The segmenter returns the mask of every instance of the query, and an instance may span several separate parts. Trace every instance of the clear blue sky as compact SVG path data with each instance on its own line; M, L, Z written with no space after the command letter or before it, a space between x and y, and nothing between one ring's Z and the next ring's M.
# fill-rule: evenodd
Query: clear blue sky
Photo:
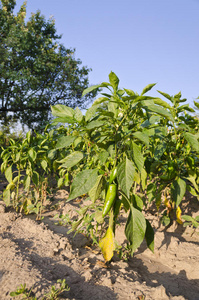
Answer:
M191 106L194 99L199 96L199 0L55 0L27 0L27 16L29 19L30 13L39 10L47 19L52 15L54 16L57 32L63 35L61 42L68 48L76 48L76 53L75 57L81 59L82 64L92 68L89 77L90 84L97 84L108 79L108 74L112 71L116 73L120 79L120 87L128 88L140 93L147 84L158 82L150 94L157 95L155 91L157 89L172 95L181 91L183 97L187 98ZM23 4L23 0L17 0L17 9Z

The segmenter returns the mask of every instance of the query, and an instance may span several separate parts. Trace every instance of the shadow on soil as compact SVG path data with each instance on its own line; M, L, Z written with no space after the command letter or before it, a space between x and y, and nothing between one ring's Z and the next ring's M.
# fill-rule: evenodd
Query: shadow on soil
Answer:
M22 255L24 259L30 263L30 273L32 268L36 269L38 273L42 275L42 283L40 279L34 284L33 289L34 293L40 292L44 290L49 290L50 287L55 284L58 279L65 279L67 283L71 290L63 293L63 297L67 297L67 299L90 299L95 300L108 299L115 300L117 299L116 294L107 287L103 286L95 285L95 288L93 288L93 283L91 284L85 281L85 277L80 275L71 268L64 264L64 260L67 261L67 257L58 260L48 257L42 257L35 252L34 253L34 249L31 253L29 250L33 245L32 241L27 241L24 239L16 239L8 232L5 237L11 239L16 245L20 256ZM19 282L20 287L21 282Z
M141 277L143 281L145 281L147 285L151 287L155 287L163 285L165 289L168 296L170 297L179 296L183 296L189 300L199 300L199 280L189 280L186 275L186 272L183 270L176 274L171 272L171 270L163 265L159 268L160 270L153 273L150 269L150 272L148 268L144 263L143 260L135 257L129 259L129 268L138 273ZM155 262L151 262L151 263L155 265ZM158 268L154 266L156 269Z

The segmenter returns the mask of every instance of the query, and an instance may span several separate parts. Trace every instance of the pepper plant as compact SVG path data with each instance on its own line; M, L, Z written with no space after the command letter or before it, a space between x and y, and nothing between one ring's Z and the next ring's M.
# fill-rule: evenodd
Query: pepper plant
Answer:
M158 124L163 123L165 124L165 128L164 132L159 133L153 136L153 141L150 148L146 162L148 175L153 182L148 185L147 190L149 201L155 200L158 209L159 209L164 194L164 204L166 209L163 212L162 219L163 225L170 225L175 217L179 224L183 223L181 216L181 202L186 192L187 191L199 199L199 155L199 144L198 140L199 136L198 127L198 119L188 113L196 112L187 104L180 104L186 101L186 99L181 99L181 93L171 96L162 92L158 92L169 100L165 107L169 110L173 117L173 121L166 119L160 119Z
M76 169L76 172L73 178L68 201L87 193L92 201L91 208L96 211L96 222L107 226L106 232L103 238L99 240L99 245L103 253L105 260L108 261L112 258L115 247L114 238L117 221L120 212L124 211L128 212L128 216L125 229L125 233L131 249L132 255L145 238L148 246L150 250L154 251L154 232L149 222L145 217L142 211L145 206L147 201L144 191L148 186L146 164L148 153L151 148L150 142L151 137L165 132L165 123L170 122L171 124L175 122L172 114L167 107L167 102L161 99L148 96L145 94L156 84L150 84L144 88L140 95L131 90L119 88L119 80L115 73L111 72L109 75L109 82L103 82L102 84L90 87L84 91L83 96L97 88L106 88L108 92L103 92L101 97L94 101L93 105L87 110L85 116L78 108L74 109L61 105L56 105L52 107L52 113L56 118L53 123L60 122L66 123L70 133L66 136L61 136L57 143L57 148L68 149L69 155L63 158L61 168L63 167L69 170ZM89 207L85 207L80 219L77 221L75 229L83 222ZM160 119L165 121L161 123L157 126L157 123Z
M38 217L41 217L44 202L46 201L50 176L54 166L53 165L52 160L55 156L53 135L53 131L47 132L43 135L35 133L35 136L31 135L30 130L22 141L11 139L9 141L10 145L2 149L1 157L3 161L1 165L1 172L5 174L8 184L6 188L3 192L3 199L7 206L12 205L16 210L23 211L27 214L30 213L36 213ZM23 187L23 191L19 189Z

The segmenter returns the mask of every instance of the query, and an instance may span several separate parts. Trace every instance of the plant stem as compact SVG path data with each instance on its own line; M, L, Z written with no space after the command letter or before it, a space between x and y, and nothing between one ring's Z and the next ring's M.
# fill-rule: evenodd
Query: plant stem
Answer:
M115 236L115 228L114 215L113 208L111 208L110 213L109 221L109 225L111 228Z

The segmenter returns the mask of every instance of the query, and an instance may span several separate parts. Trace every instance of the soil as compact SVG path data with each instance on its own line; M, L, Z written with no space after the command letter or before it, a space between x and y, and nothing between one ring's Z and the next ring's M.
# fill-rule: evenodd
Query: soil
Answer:
M106 266L102 255L97 247L90 246L88 238L82 234L78 234L74 237L71 233L67 234L68 229L63 226L57 225L54 216L58 213L74 212L74 203L65 203L68 194L66 190L59 190L54 197L57 204L57 210L51 210L44 212L42 221L37 221L34 215L26 216L15 212L5 207L4 203L0 202L0 300L13 299L9 294L22 284L26 283L27 287L32 289L37 299L42 299L43 295L49 291L51 286L57 283L57 279L65 279L71 290L63 293L60 299L111 300L117 299L164 300L168 299L183 300L199 300L199 232L187 227L186 229L174 222L172 226L166 229L159 224L158 216L153 209L146 214L155 231L155 250L154 254L147 248L144 242L132 258L126 260L119 260L115 255L110 265ZM184 213L189 212L191 202L192 207L191 212L193 216L198 215L198 199L192 199L188 206L184 205ZM121 244L125 241L124 230L124 217L116 233L116 240Z

